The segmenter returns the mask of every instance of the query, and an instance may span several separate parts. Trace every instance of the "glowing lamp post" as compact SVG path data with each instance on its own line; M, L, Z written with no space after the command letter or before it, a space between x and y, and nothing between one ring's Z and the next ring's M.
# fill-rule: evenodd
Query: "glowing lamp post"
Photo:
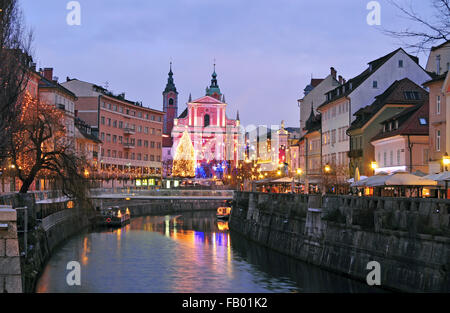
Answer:
M450 155L449 157L447 152L446 152L443 157L442 161L443 165L443 169L444 171L448 171L448 167L450 164Z
M443 162L443 170L446 171L448 170L448 166L450 165L450 157L449 157L447 152L446 152L443 157L442 164ZM448 193L448 182L449 181L445 180L445 199L447 199Z
M373 170L373 175L375 175L375 171L378 167L378 166L377 162L373 161L372 163L371 161L371 167Z

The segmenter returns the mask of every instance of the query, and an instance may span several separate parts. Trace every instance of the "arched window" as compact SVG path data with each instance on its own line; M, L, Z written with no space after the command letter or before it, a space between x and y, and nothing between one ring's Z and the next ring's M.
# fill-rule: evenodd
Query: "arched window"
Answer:
M170 98L169 101L169 105L173 105L174 103L174 102L173 98Z
M207 114L205 114L204 117L204 127L206 127L210 125L210 116Z

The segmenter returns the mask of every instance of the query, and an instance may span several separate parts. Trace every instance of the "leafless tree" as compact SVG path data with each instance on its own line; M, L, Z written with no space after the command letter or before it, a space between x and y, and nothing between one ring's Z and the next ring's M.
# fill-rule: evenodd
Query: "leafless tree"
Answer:
M10 138L16 121L21 109L21 102L18 101L27 86L29 75L30 66L32 61L31 52L32 32L25 29L21 11L17 0L0 0L0 163L4 160L8 152L7 147L8 138Z
M402 16L413 22L414 27L402 29L403 30L392 30L384 29L381 31L390 36L402 40L406 48L412 49L417 53L430 51L429 50L434 46L450 40L450 0L430 0L430 4L433 8L434 13L432 17L425 18L415 9L411 2L407 5L403 5L394 0L387 0L387 2L394 6L400 11Z

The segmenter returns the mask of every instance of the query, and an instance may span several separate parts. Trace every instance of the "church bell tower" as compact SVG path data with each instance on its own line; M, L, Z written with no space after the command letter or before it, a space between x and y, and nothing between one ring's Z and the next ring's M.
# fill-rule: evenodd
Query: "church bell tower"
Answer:
M170 70L168 74L168 80L165 88L163 92L163 111L165 112L163 124L163 133L170 136L174 125L174 120L178 115L178 93L175 86L173 78L172 66L172 62L170 62Z

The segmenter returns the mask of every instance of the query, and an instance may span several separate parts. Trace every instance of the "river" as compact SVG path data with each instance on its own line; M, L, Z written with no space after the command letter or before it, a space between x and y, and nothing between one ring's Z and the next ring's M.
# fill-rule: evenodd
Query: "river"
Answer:
M361 282L352 280L291 258L251 242L239 235L229 231L227 222L216 221L215 212L192 212L181 215L136 217L132 219L131 223L119 229L99 229L79 234L64 242L53 254L46 266L37 284L36 292L166 292L170 293L187 292L237 292L250 292L254 293L273 292L301 293L308 292L336 292L351 293L380 291ZM66 268L69 261L78 261L81 266L81 286L69 286L66 281L66 277L69 272Z

